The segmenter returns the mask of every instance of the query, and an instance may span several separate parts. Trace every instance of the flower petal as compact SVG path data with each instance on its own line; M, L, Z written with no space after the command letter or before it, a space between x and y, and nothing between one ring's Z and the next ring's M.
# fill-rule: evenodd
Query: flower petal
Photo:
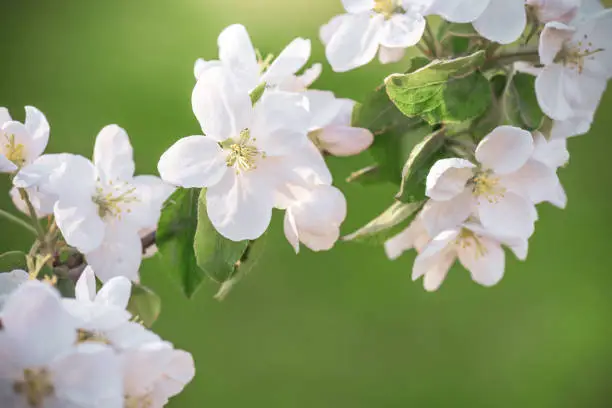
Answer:
M567 81L565 77L566 73L564 67L558 64L554 64L545 67L537 77L535 83L536 94L539 105L544 113L553 119L558 120L567 120L575 114L570 101L568 99L564 87L564 82Z
M92 268L88 265L83 271L81 275L77 281L75 288L75 298L80 302L90 301L93 302L96 296L96 281L94 272Z
M335 156L350 156L358 154L370 147L374 140L374 136L368 129L345 126L327 126L316 133L316 138L321 149Z
M26 113L25 126L30 136L29 154L32 160L40 156L46 148L49 140L50 127L45 115L36 108L31 106L26 106L25 109Z
M506 174L517 170L525 164L530 157L533 151L533 138L531 133L522 129L510 126L499 126L483 139L478 145L475 153L477 159L484 168L493 170L498 174Z
M406 53L406 48L402 47L397 47L393 48L384 46L380 46L378 56L379 56L379 60L381 64L388 64L398 62L403 59Z
M375 0L342 0L342 3L346 11L350 13L359 13L369 11L373 9L375 5Z
M469 179L473 177L473 170L476 166L467 160L456 158L438 160L432 167L426 179L426 195L432 199L438 201L444 201L449 200L463 192Z
M469 189L464 189L464 191L449 200L443 201L439 201L431 200L427 202L421 211L420 218L427 231L430 236L436 236L442 231L455 228L464 223L469 216L474 212L476 203L472 193Z
M326 48L326 56L333 70L337 72L345 72L364 65L371 61L376 55L379 45L382 32L382 26L384 22L384 17L380 15L371 16L368 12L363 14L344 16L340 24L331 37Z
M142 244L137 230L129 225L119 223L107 226L104 238L100 245L92 251L82 251L85 255L87 262L91 265L99 279L103 282L108 282L112 277L122 276L127 278L132 281L139 282L139 273L138 273L142 258Z
M436 236L424 247L415 260L413 267L412 277L413 281L425 275L431 270L436 268L438 264L445 266L450 267L450 263L442 261L447 259L448 254L452 255L454 261L455 253L453 243L459 235L460 231L459 229L450 229L442 232ZM444 276L447 274L444 271Z
M248 92L257 86L259 82L259 69L256 53L246 28L242 25L238 24L233 24L224 29L220 34L218 38L219 58L225 67L231 71L233 80L237 83L238 87Z
M380 45L391 48L405 47L409 47L418 43L421 39L425 30L426 22L425 18L421 15L416 13L410 13L400 14L396 13L384 22L382 26L380 41Z
M229 138L237 138L241 131L249 127L251 119L252 109L251 100L249 96L249 89L242 88L233 83L227 72L221 67L212 67L197 81L192 94L192 105L193 111L205 135L216 141L221 142Z
M556 22L550 22L546 24L540 36L539 47L540 62L544 65L549 65L554 63L556 57L563 47L565 43L571 39L575 32L575 28L568 26L564 23Z
M3 107L0 107L0 128L2 127L5 122L12 121L12 119L9 112L7 108Z
M95 298L95 303L100 305L116 307L122 309L126 309L131 295L132 285L130 280L122 276L117 276L108 280L103 286L97 294Z
M534 152L531 158L545 164L551 168L556 169L567 164L570 158L566 139L555 139L547 140L541 132L534 132Z
M331 91L309 90L302 94L308 99L308 103L310 116L310 123L309 130L315 130L320 129L332 123L333 120L340 114L340 110L345 108L345 103L338 99Z
M490 3L490 0L435 0L427 11L427 14L436 14L441 16L446 20L457 23L469 23L474 21L483 13Z
M335 16L327 23L323 25L320 29L319 35L322 43L327 46L336 32L340 27L345 19L351 16L344 14Z
M18 170L18 167L13 163L9 160L8 160L4 154L4 153L0 152L0 172L3 173L10 173L14 172Z
M554 200L557 195L557 188L559 181L555 169L550 167L543 163L535 160L529 160L525 165L515 172L502 177L501 182L508 190L521 195L536 204L546 201Z
M221 61L215 60L211 61L207 61L201 58L198 58L194 64L194 75L196 80L199 80L200 78L208 69L221 66Z
M57 224L68 244L75 247L83 253L91 252L102 244L104 238L106 226L99 215L97 206L90 199L86 197L78 201L70 201L61 199L57 201L54 208L54 212Z
M286 238L289 243L293 248L296 253L299 253L299 245L300 247L297 225L296 227L295 219L291 212L291 208L288 208L285 213L283 225L284 233Z
M488 287L495 285L502 279L505 267L505 254L499 242L487 237L479 236L469 245L460 245L457 250L459 259L463 266L470 271L473 280L482 285Z
M482 197L479 200L477 210L479 218L483 226L492 233L497 235L524 238L530 237L534 231L534 224L537 218L534 205L527 199L519 195L512 192L506 192L503 198L497 201L492 202Z
M228 169L223 150L216 141L209 137L205 136L190 136L181 139L169 148L161 157L158 164L158 170L163 180L168 183L186 188L203 187L208 187L217 184Z
M524 0L491 0L489 5L480 16L473 24L475 29L484 37L490 40L503 44L508 44L513 42L518 39L523 32L527 23Z
M133 158L133 150L128 136L125 130L116 125L108 125L101 130L97 136L94 147L94 151L93 162L103 183L113 180L127 181L133 177L135 166Z
M174 187L164 182L158 177L150 175L143 175L134 177L132 185L135 187L135 194L138 200L130 205L130 212L123 215L123 219L131 223L141 229L155 229L157 225L161 212L164 203L174 191Z
M385 253L390 260L394 260L400 257L405 252L414 248L419 252L430 242L430 237L420 217L417 217L408 227L398 234L387 240L384 245Z
M301 38L296 38L277 56L259 80L269 85L276 85L281 83L288 78L291 77L304 66L310 57L311 51L311 44L310 40Z

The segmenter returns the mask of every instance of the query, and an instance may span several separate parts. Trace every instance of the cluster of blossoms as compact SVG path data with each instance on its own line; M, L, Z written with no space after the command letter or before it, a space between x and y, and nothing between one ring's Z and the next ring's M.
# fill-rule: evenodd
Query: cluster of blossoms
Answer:
M76 284L75 298L61 298L59 292L49 284L32 279L27 272L20 270L0 274L0 287L2 291L11 290L11 294L5 294L0 309L0 403L1 407L74 407L127 408L162 407L193 378L195 371L193 359L189 353L174 348L172 344L161 339L138 322L138 316L133 316L126 310L131 290L131 282L125 277L111 278L96 294L96 281L92 268L87 266Z
M144 327L127 307L138 281L142 259L157 252L174 262L186 294L192 295L202 272L192 270L195 262L210 278L219 267L230 281L246 259L251 244L267 231L274 209L284 211L284 235L297 254L302 244L314 251L329 250L338 241L347 210L346 198L334 185L324 157L357 155L376 143L392 143L386 134L400 128L400 136L412 140L413 149L404 165L402 188L410 183L413 195L397 195L403 209L398 219L367 227L368 233L386 232L408 220L405 230L385 241L385 251L392 260L411 248L418 252L413 269L413 279L423 277L426 290L437 290L457 258L479 285L492 286L505 274L505 246L523 261L538 218L536 205L547 202L564 209L567 198L556 171L568 162L567 138L588 132L612 71L612 53L607 44L612 36L612 11L593 0L342 0L347 13L333 18L319 31L330 65L338 73L368 64L378 53L381 63L399 62L409 46L418 46L423 55L405 74L394 74L362 106L327 91L308 89L323 71L320 63L304 69L311 55L311 41L297 37L276 58L259 54L242 24L229 26L218 36L219 60L196 60L192 108L203 134L180 138L159 158L159 176L136 175L132 148L127 133L115 124L103 128L96 138L92 160L71 153L45 154L50 128L44 114L28 105L24 123L13 120L6 109L0 107L0 172L8 174L13 184L10 194L16 207L30 217L29 223L0 209L1 216L25 226L38 237L27 255L22 254L23 267L0 274L0 406L5 407L161 407L194 377L193 359ZM534 74L532 90L542 120L532 126L504 110L521 95L513 79ZM458 52L448 39L460 24L465 47ZM466 99L478 90L483 98L497 98L490 108ZM425 17L438 15L445 19L437 36ZM425 140L415 129L432 130ZM366 125L359 119L374 109ZM176 235L182 238L170 246L165 245ZM96 294L96 278L105 284ZM68 291L59 281L71 283Z

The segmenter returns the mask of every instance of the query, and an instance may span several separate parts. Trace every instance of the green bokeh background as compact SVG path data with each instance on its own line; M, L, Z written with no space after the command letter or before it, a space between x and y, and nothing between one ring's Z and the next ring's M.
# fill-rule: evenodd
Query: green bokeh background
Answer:
M265 252L256 266L223 303L212 299L216 287L209 283L189 302L168 277L168 267L157 258L144 262L142 279L163 297L163 312L154 330L177 346L193 352L197 367L197 377L170 407L364 407L610 407L612 370L612 271L610 150L612 146L612 92L607 92L590 135L571 140L572 163L560 173L570 199L565 212L544 204L526 263L509 258L503 283L488 290L471 282L467 273L455 267L439 292L430 295L410 279L412 253L394 262L387 261L381 248L339 243L332 252L315 254L305 250L297 257L282 235L281 217L276 215L266 241ZM16 118L23 119L23 105L35 105L47 115L52 129L48 152L69 151L91 156L95 134L106 124L116 123L127 129L134 146L138 173L155 173L158 157L179 137L200 133L190 107L193 61L198 57L217 58L216 37L225 26L238 22L247 25L256 46L264 53L277 53L297 35L313 39L313 61L325 61L317 28L340 10L340 0L128 0L84 1L4 0L0 2L0 106L8 106ZM390 185L367 189L342 182L351 171L369 164L368 154L353 158L329 160L338 186L346 193L350 207L345 233L363 224L388 205L396 190ZM359 100L386 75L402 67L373 64L346 74L333 74L328 66L315 87ZM28 247L28 236L0 219L0 251ZM0 208L13 209L6 195L0 198ZM0 191L8 191L7 178L1 178Z

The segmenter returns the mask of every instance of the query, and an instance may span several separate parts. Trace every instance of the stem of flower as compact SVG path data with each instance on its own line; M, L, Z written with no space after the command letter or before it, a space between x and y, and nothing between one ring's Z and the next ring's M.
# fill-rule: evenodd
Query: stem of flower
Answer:
M489 59L485 65L485 69L490 68L496 65L508 65L521 61L535 63L539 63L539 53L537 48L525 48L510 52L502 52L491 57Z
M29 198L29 196L26 190L22 188L19 188L19 192L21 197L24 201L28 209L28 215L29 215L38 237L39 241L44 244L46 239L46 234L38 217L35 209Z
M18 217L4 210L0 209L0 217L2 217L26 229L31 232L35 235L39 235L38 234L37 230L25 221Z
M430 24L427 22L425 31L423 36L423 40L429 49L434 58L438 58L441 53L441 47L436 38L434 34Z

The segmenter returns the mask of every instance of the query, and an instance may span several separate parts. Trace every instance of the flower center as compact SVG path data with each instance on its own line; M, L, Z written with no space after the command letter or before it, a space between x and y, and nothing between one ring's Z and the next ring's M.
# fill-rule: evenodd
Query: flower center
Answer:
M6 158L17 166L22 167L25 163L25 149L24 145L16 142L14 135L5 135L4 149Z
M136 188L126 182L115 182L114 184L112 180L105 186L98 184L96 191L92 199L94 203L98 206L98 213L101 218L104 218L108 216L120 218L124 212L129 213L131 212L130 205L139 201L139 197L135 194Z
M23 372L23 380L15 382L13 388L16 393L24 396L29 406L33 408L39 408L43 407L43 403L45 398L50 396L54 393L54 389L50 373L45 369L25 369Z
M602 48L594 48L593 43L588 40L588 36L586 35L576 44L566 43L555 58L554 62L559 63L571 69L576 69L581 74L584 69L586 61L596 59L595 55L605 50Z
M111 345L111 342L102 335L98 333L81 329L77 329L77 343L93 342L102 344Z
M398 12L400 8L397 4L397 0L374 0L375 5L373 11L383 15L387 19L391 18L394 13Z
M469 185L471 183L473 195L477 197L483 197L491 203L495 203L499 201L499 199L503 198L506 192L506 188L501 185L499 177L495 177L491 170L486 170L477 172L474 177L470 180Z
M124 408L149 408L153 406L153 401L149 395L141 396L134 396L126 395L124 398Z
M474 247L476 251L476 258L477 258L487 255L487 250L485 246L480 242L480 237L473 232L473 231L466 228L463 228L460 233L456 240L456 245L457 245L464 249Z
M235 167L237 174L241 171L248 171L256 168L256 162L259 157L265 158L265 153L261 152L252 142L255 142L255 138L251 139L249 129L245 129L241 131L238 141L230 139L221 145L229 152L226 158L226 165L229 167Z

